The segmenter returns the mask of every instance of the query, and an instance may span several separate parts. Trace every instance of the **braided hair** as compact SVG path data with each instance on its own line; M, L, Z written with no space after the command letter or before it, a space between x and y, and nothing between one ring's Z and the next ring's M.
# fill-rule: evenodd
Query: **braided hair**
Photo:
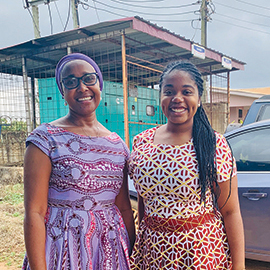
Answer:
M213 129L210 124L202 104L198 108L194 116L193 123L192 132L193 142L197 158L198 165L199 171L199 182L201 190L201 202L205 203L206 199L206 192L210 186L210 188L213 201L213 205L216 210L218 208L217 203L217 199L220 192L219 187L217 180L217 176L215 162L216 142L216 138L215 133ZM193 63L186 61L178 60L167 65L162 74L160 78L159 86L161 91L163 81L165 76L170 73L174 70L184 71L188 73L193 81L196 83L200 97L202 96L204 88L203 83L202 75ZM216 187L217 193L216 195L214 191L214 187Z

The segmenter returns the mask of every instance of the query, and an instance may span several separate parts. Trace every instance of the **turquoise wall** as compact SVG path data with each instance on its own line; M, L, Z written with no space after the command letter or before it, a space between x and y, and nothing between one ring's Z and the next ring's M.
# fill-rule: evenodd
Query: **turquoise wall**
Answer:
M134 136L142 131L155 126L157 124L162 124L165 120L163 115L161 112L159 104L159 91L154 89L138 86L136 89L135 93L128 97L128 106L129 122L138 122L142 124L129 123L130 145L132 145L132 141ZM102 93L102 99L96 112L97 118L106 128L119 134L124 140L124 116L123 93L123 87L121 83L116 83L108 81L104 81L104 87ZM68 112L68 106L64 106L64 100L59 92L55 82L55 78L38 79L39 98L40 120L41 123L50 122L67 114ZM148 115L150 111L152 115Z

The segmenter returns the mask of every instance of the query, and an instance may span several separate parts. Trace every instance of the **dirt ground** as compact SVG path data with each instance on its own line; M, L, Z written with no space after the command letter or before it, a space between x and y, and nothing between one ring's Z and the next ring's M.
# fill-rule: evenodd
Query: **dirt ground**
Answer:
M24 215L23 198L23 184L17 184L15 185L0 185L0 247L0 270L5 270L7 269L12 270L21 268L25 250L23 235L23 219Z
M17 270L21 268L13 266L8 266L6 263L2 262L0 262L0 270Z

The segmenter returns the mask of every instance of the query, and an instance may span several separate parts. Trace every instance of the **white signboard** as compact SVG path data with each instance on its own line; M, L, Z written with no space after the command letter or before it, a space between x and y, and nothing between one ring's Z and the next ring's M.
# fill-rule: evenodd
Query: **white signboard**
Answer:
M232 68L232 60L230 58L223 56L222 59L222 66L226 68L231 70Z
M196 44L192 44L192 53L194 57L199 57L197 58L205 59L205 48Z

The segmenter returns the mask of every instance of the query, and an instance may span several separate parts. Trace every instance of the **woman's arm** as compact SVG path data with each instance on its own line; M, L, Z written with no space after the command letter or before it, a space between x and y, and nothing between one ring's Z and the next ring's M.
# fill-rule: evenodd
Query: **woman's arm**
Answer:
M47 211L47 206L48 188L51 171L51 162L48 156L43 153L40 149L31 143L30 143L26 150L24 161L24 202L25 208L24 229L24 233L27 256L28 258L31 270L46 270L45 247L46 234L45 227L45 223L44 219Z
M130 199L129 194L128 183L127 164L126 164L124 169L123 176L123 183L119 193L116 198L115 203L115 204L118 208L120 211L127 229L130 241L131 248L131 252L132 251L135 240L135 229L134 220Z
M226 232L228 239L233 265L233 270L241 270L245 269L245 258L244 235L243 224L240 209L238 197L238 191L237 176L233 176L231 182L231 195L230 192L230 181L226 181L219 184L220 188L220 195L218 201L218 205L222 214L224 221ZM230 193L230 197L228 197Z

